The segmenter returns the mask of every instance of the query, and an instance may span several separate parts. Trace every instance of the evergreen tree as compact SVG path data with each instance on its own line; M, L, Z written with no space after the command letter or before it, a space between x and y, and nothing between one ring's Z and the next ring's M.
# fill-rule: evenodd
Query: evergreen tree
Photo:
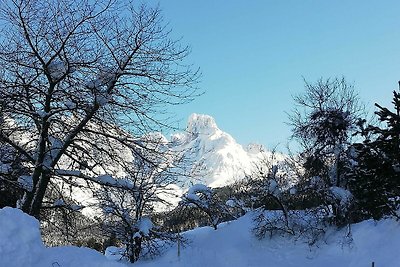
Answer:
M399 214L396 213L400 206L400 107L400 96L399 92L394 91L393 103L395 110L391 111L387 108L375 104L379 110L376 113L382 123L380 126L368 126L360 132L365 139L362 143L354 144L354 167L349 171L350 186L353 193L357 200L362 219L371 217L375 219L379 219L386 215L391 215L400 218Z

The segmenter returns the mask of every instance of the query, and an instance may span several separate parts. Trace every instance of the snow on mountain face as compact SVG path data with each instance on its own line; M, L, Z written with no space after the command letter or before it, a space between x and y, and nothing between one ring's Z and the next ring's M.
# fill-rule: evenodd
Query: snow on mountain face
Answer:
M220 131L213 117L207 115L197 114L193 113L189 118L186 130L190 133L195 134L211 135L217 131Z
M270 155L270 152L266 152L261 145L251 145L248 150L243 148L231 135L219 129L215 121L211 116L198 114L192 114L189 118L186 131L174 134L171 138L171 145L173 150L180 151L185 151L185 156L192 165L191 171L196 179L212 187L218 187L226 185L244 177L246 173L250 173L255 163L263 157Z

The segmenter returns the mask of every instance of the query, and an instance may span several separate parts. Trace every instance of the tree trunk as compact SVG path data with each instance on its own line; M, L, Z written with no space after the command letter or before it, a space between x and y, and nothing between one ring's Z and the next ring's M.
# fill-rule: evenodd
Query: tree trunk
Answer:
M42 207L42 203L45 195L48 184L50 180L50 175L49 171L43 171L40 179L35 189L35 193L32 200L30 207L29 214L37 218L38 219L40 219L40 211Z
M36 193L37 189L36 189L42 176L43 171L41 165L37 166L39 167L36 167L33 173L32 178L32 190L29 192L25 192L22 202L22 210L26 213L34 216L31 212L31 208L34 197Z
M50 172L41 168L36 172L40 172L39 177L34 180L38 181L35 183L33 188L31 192L27 192L25 193L22 205L22 210L26 213L38 219L40 219L40 212L47 187L50 180Z

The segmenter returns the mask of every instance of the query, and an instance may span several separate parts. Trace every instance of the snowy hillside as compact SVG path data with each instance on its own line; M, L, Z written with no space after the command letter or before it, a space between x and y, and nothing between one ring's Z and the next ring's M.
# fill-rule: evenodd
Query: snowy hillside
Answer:
M261 158L270 157L271 153L266 151L261 145L251 145L246 149L236 142L234 138L229 134L219 129L215 121L211 116L198 114L192 114L189 119L185 132L177 133L171 136L171 149L178 151L186 151L185 156L193 166L191 171L195 174L195 178L212 187L218 187L226 185L244 177L245 173L250 173L256 162L258 162Z
M399 266L400 258L398 251L400 244L400 224L394 220L388 219L375 222L371 220L352 225L352 234L353 242L349 244L343 244L343 232L332 231L326 238L326 242L321 242L318 247L310 247L300 240L295 241L289 238L275 237L271 239L258 240L251 234L252 212L234 221L221 224L217 230L207 227L195 229L182 234L190 242L181 249L179 258L176 245L171 247L159 258L148 260L140 260L133 264L113 262L94 250L75 247L65 247L45 248L40 239L39 226L36 220L16 209L5 208L0 210L0 266L27 267L51 266L88 267L102 266L173 267L244 267L248 266L257 267L267 266L274 267L370 267L374 261L376 267L394 267Z
M207 266L214 267L260 267L264 266L275 267L370 267L374 261L376 267L391 267L400 266L400 255L397 251L400 247L400 223L393 220L383 220L376 223L371 220L352 225L352 234L353 242L349 244L343 244L344 233L334 231L326 237L326 243L322 242L318 247L310 247L300 240L296 241L282 237L266 238L262 240L258 240L251 234L252 214L250 213L234 221L221 224L217 230L207 227L200 228L184 233L184 236L190 240L190 244L181 251L181 256L177 257L177 246L173 247L162 257L153 261L140 261L133 266L142 267L154 267L158 266L169 267L203 267Z

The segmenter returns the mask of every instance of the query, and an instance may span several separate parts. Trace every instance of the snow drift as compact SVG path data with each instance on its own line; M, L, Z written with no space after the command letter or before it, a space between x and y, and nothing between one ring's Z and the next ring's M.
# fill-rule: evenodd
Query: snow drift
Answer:
M158 266L169 267L202 267L206 266L215 267L260 267L264 266L273 267L370 267L374 261L376 267L394 267L400 266L400 255L397 251L400 247L400 225L397 221L388 219L377 222L370 220L352 225L352 242L348 243L349 239L344 239L345 231L336 231L332 229L318 246L310 247L303 241L278 236L261 240L256 239L251 232L253 215L251 212L237 220L221 224L218 229L214 230L210 227L205 227L192 230L182 234L190 240L190 244L181 250L181 256L177 256L177 246L173 247L162 257L153 261L140 261L134 266L141 267L154 267Z
M45 266L66 267L82 267L101 266L108 267L125 266L120 263L109 261L105 256L94 250L87 248L83 248L70 246L46 248L41 239L39 227L39 222L34 218L25 214L20 210L6 207L0 210L0 266L8 267L41 267Z
M352 243L343 242L344 231L337 231L331 229L319 246L310 247L302 241L278 236L261 240L256 239L251 232L253 212L250 212L237 220L221 224L217 230L207 227L195 229L181 234L190 241L181 251L178 258L177 246L172 246L162 257L151 260L140 260L131 266L144 267L162 266L167 267L233 267L243 267L247 266L258 267L266 266L271 267L370 267L374 261L376 267L395 267L400 266L400 255L397 251L400 247L400 222L391 219L387 219L377 222L370 220L352 225ZM131 265L107 260L106 257L96 251L86 248L70 247L62 247L46 248L41 241L38 221L17 209L3 208L0 212L0 266L25 267L53 266L57 267L122 266Z

